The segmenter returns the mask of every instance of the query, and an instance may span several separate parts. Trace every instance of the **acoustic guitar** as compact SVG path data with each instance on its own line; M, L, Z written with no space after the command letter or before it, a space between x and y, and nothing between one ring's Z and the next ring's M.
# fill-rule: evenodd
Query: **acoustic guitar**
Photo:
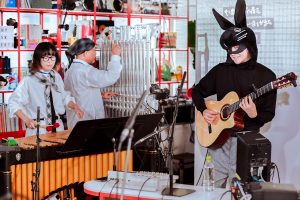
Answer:
M196 131L199 142L201 146L206 147L212 147L210 148L218 147L224 144L230 136L232 130L243 130L244 126L243 120L244 112L240 107L241 100L237 94L237 93L232 91L227 94L222 100L218 101L206 101L205 104L208 109L213 110L219 113L219 114L213 122L212 124L208 124L200 111L196 111ZM253 92L248 95L254 100L264 94L275 89L278 89L292 85L295 87L298 85L296 84L297 76L293 72L291 72L267 84L262 87L257 89Z

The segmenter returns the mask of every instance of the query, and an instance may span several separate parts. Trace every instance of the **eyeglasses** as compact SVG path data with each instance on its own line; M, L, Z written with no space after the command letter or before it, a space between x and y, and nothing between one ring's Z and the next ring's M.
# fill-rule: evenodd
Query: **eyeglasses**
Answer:
M49 60L54 61L56 60L56 57L54 56L45 56L41 58L43 59L42 60L45 62L48 62Z

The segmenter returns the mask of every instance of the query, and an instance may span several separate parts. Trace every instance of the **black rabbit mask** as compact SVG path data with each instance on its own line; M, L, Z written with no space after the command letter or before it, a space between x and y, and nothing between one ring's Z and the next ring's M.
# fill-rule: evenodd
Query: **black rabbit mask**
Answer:
M246 12L246 7L245 0L237 0L234 17L235 23L235 24L232 23L225 18L221 15L214 9L212 10L215 17L220 26L225 32L221 35L220 42L222 48L226 50L228 54L235 53L239 53L243 51L246 47L249 51L253 60L257 61L257 51L256 38L254 33L251 29L247 27L246 17L245 10ZM231 47L238 45L239 45L239 47L236 51L232 52Z

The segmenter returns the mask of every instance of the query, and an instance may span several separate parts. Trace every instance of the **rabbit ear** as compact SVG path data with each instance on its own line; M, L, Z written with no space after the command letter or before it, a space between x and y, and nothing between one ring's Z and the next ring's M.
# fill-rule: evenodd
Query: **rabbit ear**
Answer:
M224 30L226 30L231 27L234 27L234 24L233 24L221 15L214 9L212 9L214 15L221 28Z
M246 17L246 5L245 0L237 0L236 6L235 9L235 13L234 17L235 21L235 25L240 28L242 27L246 27L247 26Z

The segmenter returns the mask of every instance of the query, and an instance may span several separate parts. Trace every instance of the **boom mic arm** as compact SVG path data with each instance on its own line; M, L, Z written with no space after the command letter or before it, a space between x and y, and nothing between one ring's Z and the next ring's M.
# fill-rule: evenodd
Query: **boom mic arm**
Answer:
M136 142L135 142L134 146L138 145L138 144L142 143L146 140L158 134L163 131L168 129L168 127L161 130L157 131L156 131L152 133L147 135L140 139Z

